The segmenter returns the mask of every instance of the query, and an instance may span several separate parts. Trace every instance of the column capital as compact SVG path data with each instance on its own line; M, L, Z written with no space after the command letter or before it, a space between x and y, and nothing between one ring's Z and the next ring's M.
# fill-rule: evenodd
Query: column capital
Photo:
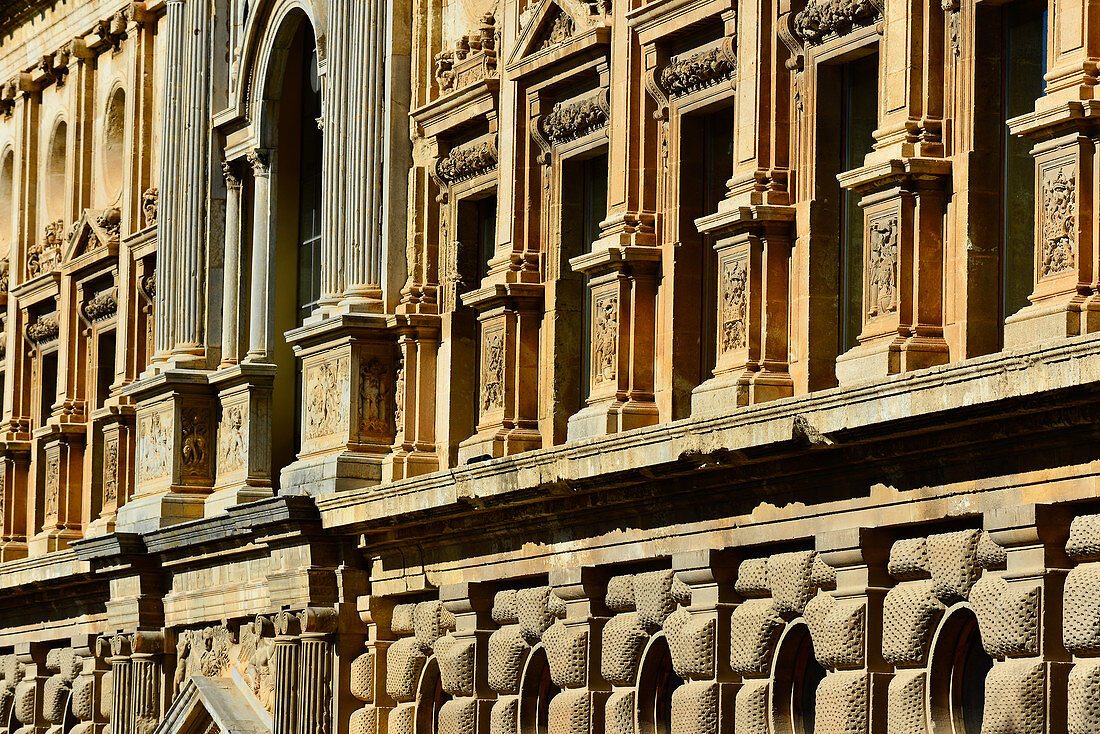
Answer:
M272 152L270 149L256 148L247 153L246 158L247 162L252 166L255 177L268 177L270 174L270 170L272 158Z

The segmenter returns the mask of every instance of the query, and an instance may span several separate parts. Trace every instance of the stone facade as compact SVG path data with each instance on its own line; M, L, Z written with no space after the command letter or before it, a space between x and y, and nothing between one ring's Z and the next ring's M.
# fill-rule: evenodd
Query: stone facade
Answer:
M238 732L285 734L1090 734L1100 730L1100 291L1096 199L1100 6L1081 1L696 0L17 0L0 12L0 734L124 734Z

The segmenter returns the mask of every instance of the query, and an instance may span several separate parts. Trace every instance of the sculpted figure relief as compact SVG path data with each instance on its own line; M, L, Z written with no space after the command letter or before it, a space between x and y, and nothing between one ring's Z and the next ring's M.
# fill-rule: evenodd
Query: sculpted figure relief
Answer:
M870 245L867 280L868 284L867 304L869 318L897 311L897 290L898 224L896 217L872 223L869 227Z
M1072 170L1066 175L1064 167L1044 171L1042 189L1042 256L1040 278L1061 273L1072 269L1075 265L1076 236L1075 229L1075 175Z
M145 480L154 479L167 475L169 471L169 440L166 415L158 412L143 418L141 422L139 434L140 440L138 462L140 477Z
M359 388L361 428L364 433L379 434L388 432L390 411L390 392L389 371L378 359L373 358L361 366Z
M594 306L595 313L593 341L592 347L593 353L594 384L615 380L617 373L617 347L616 340L618 321L618 295L613 295L596 300Z
M218 459L220 471L226 473L238 470L244 466L246 457L245 443L246 405L233 405L227 407L224 412L222 421Z
M499 330L486 335L485 352L485 368L482 389L482 411L486 412L491 410L504 408L504 334Z
M745 348L747 340L747 274L744 261L739 259L725 262L722 273L721 299L721 352Z
M347 407L349 372L348 359L343 358L328 362L324 362L308 372L307 391L308 421L306 427L306 439L312 439L332 435L347 425Z

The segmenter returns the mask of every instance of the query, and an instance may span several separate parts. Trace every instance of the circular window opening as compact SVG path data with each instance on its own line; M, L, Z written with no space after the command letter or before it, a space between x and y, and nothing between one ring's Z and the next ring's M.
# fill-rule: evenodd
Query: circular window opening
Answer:
M46 209L50 222L64 219L65 212L67 148L67 124L63 121L57 124L50 142L49 151L46 163L45 198Z
M986 677L993 665L993 661L984 648L975 615L969 608L960 605L948 613L941 624L934 642L929 686L930 706L934 721L939 725L949 725L952 734L981 734L984 711Z
M538 646L532 652L525 667L521 680L520 693L519 729L522 734L547 734L549 727L549 702L562 690L552 681L545 651L542 647Z
M819 686L826 674L825 669L819 664L814 655L812 640L805 622L798 621L790 624L778 644L773 669L774 687L772 693L773 718L777 734L812 734L815 728L816 694Z
M103 165L103 178L107 194L112 200L117 200L121 193L125 166L124 147L125 119L125 91L121 88L116 88L110 97L104 122Z
M672 698L675 690L685 683L674 670L666 638L662 635L654 638L644 655L639 671L638 714L640 734L672 734Z

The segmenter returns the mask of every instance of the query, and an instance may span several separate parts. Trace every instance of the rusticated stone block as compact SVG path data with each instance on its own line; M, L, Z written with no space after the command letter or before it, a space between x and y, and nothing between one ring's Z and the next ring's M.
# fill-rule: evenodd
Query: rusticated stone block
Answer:
M453 696L473 696L475 643L472 639L457 639L448 635L437 639L435 646L436 659L439 666L441 684L445 692Z
M493 621L500 625L513 624L518 621L518 617L517 598L515 590L503 590L495 593L491 614Z
M976 560L979 566L988 570L999 569L1004 568L1007 562L1007 550L995 542L987 531L983 531L980 535L976 551Z
M1075 663L1068 677L1068 734L1094 734L1100 731L1100 661L1089 661Z
M976 552L981 535L981 531L974 529L928 536L927 543L929 568L933 582L933 593L944 601L964 599L968 596L971 588L977 580L981 570L977 563Z
M605 724L606 734L635 734L635 694L634 690L612 692L605 705Z
M350 686L352 695L361 701L372 703L374 696L374 685L375 661L373 652L368 652L359 656L352 662L350 670Z
M414 615L416 604L399 604L394 606L392 611L390 628L393 633L397 635L404 635L413 634L415 630Z
M640 657L649 637L645 629L638 621L638 614L634 612L627 612L614 616L604 627L602 637L601 675L605 680L616 685L633 685L637 674Z
M684 679L704 679L713 677L715 668L715 651L716 621L711 617L690 614L686 609L681 608L669 616L664 626L674 670Z
M671 704L672 732L692 732L696 734L716 734L718 727L718 695L717 684L712 681L689 681L679 687L673 692Z
M51 723L58 724L63 723L66 705L70 690L62 675L58 674L47 679L43 687L43 693L42 710L44 718Z
M827 592L821 592L805 606L804 618L810 631L816 659L824 666L840 669L861 667L864 661L864 636L866 607L864 602L839 601Z
M391 645L387 651L386 689L389 696L396 701L411 701L415 696L417 682L426 661L426 657L420 648L419 644L415 638L404 638Z
M925 537L897 540L891 547L888 564L888 571L890 575L899 580L909 580L929 577L929 567L927 543Z
M555 617L550 608L549 601L552 594L549 586L530 588L516 591L517 617L523 636L530 642L538 640L554 621Z
M677 608L672 593L674 574L670 569L639 574L634 577L634 594L639 623L647 629L654 630L660 628L664 621Z
M509 625L493 632L490 636L488 642L488 684L495 691L502 693L518 693L523 664L529 651L530 647L521 634L519 625Z
M892 734L927 734L928 730L925 709L927 675L924 670L905 670L897 672L890 682L888 689L887 730Z
M16 687L15 692L14 713L17 721L23 724L34 724L35 702L35 685L33 681L21 681Z
M438 601L428 601L417 604L414 611L414 626L416 638L424 651L429 653L437 639L444 635L448 627L445 622L443 605Z
M984 647L993 656L998 657L1034 654L1038 653L1040 588L1039 584L1010 584L999 576L985 575L971 590L970 601L978 621Z
M817 689L815 731L828 732L832 734L865 734L869 731L868 722L868 697L869 683L867 674L860 671L829 672Z
M542 635L552 679L559 688L579 688L586 684L588 645L588 632L586 628L570 628L560 621L555 623Z
M1067 649L1079 654L1086 654L1100 652L1100 563L1089 563L1070 570L1065 580L1063 596L1063 640Z
M554 697L549 704L548 719L548 734L576 734L590 731L591 713L591 694L585 690L565 690Z
M764 558L744 559L739 566L736 580L734 586L736 592L745 597L760 597L770 595L771 591L768 581L768 559Z
M736 734L770 734L768 722L769 720L768 707L770 684L768 680L746 680L737 693L735 703L735 715L734 730Z
M442 706L439 712L439 719L438 734L476 734L477 710L477 699L470 697L464 697L446 701Z
M1089 561L1100 561L1100 515L1086 515L1075 517L1071 523L1069 535L1066 546L1067 555L1080 562Z
M893 665L918 665L925 662L933 632L946 607L932 592L932 582L927 579L915 582L902 584L890 590L884 598L882 651L884 658Z
M768 560L767 569L767 578L778 612L785 617L789 618L800 615L815 592L811 579L811 571L815 554L811 550L772 555Z
M608 581L605 599L606 606L612 611L619 612L631 611L635 608L634 575L621 575L613 577Z
M373 706L367 706L352 713L349 722L349 734L376 734L378 730L378 710Z
M71 709L73 716L82 721L90 721L94 715L94 676L78 676L72 687L72 698Z
M730 661L732 669L739 674L759 674L766 673L771 662L775 644L786 623L776 610L772 599L749 599L734 610L731 616L731 636Z
M387 720L386 734L414 734L416 711L416 706L415 702L400 704L389 712Z
M518 725L518 711L519 701L517 696L502 696L495 701L490 712L490 734L516 734Z
M1032 660L1011 660L995 663L986 680L986 698L982 734L1040 734L1045 731L1045 714L1044 697L1046 670L1043 663Z

